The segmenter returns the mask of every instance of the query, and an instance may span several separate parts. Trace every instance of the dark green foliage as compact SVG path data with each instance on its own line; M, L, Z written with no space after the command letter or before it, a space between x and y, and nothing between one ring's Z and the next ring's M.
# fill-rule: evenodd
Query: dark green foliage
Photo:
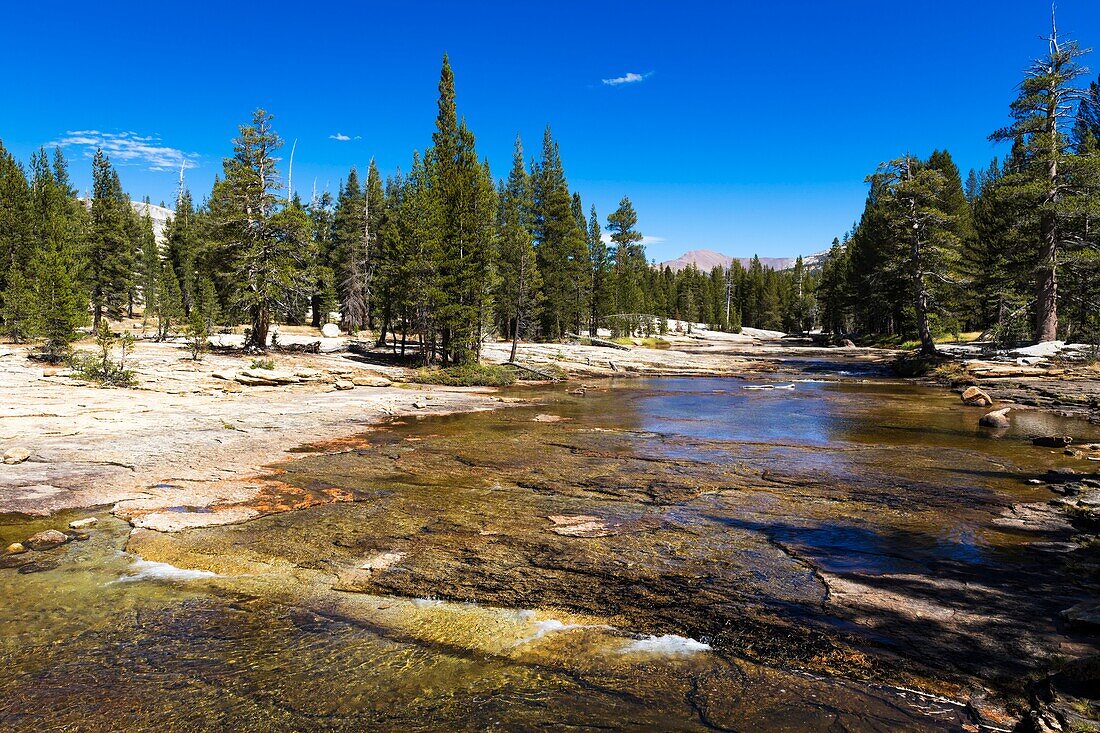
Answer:
M93 199L91 205L91 229L88 248L86 279L90 292L93 315L93 328L98 329L103 317L120 319L126 311L130 301L135 259L134 243L128 226L133 213L129 198L124 193L117 173L102 150L97 150L93 159Z
M254 113L251 124L241 126L234 142L234 156L223 161L224 179L216 182L209 205L221 256L230 264L227 277L231 308L247 318L249 325L247 348L263 351L267 348L269 330L283 305L297 298L308 299L312 283L313 245L308 214L301 207L293 204L280 209L276 193L282 187L277 178L275 154L283 143L272 127L272 116L261 109Z
M541 315L540 320L543 337L560 339L570 330L580 330L588 319L588 304L585 296L590 286L591 265L584 226L579 226L561 160L559 148L548 127L544 134L541 160L531 173L533 185L533 221L538 267L542 280L540 295Z
M521 337L529 337L532 331L535 302L534 295L540 285L531 230L532 206L530 180L524 165L522 142L517 136L513 159L513 165L507 182L501 184L498 199L499 205L497 225L498 237L497 269L499 274L497 289L498 319L503 334L512 338L511 360L515 360L518 341Z
M37 252L32 264L34 301L37 307L33 321L33 335L43 338L42 353L48 360L57 361L67 355L71 343L79 337L78 329L87 323L87 300L85 294L71 274L69 267L70 262L61 249L55 246L47 246Z

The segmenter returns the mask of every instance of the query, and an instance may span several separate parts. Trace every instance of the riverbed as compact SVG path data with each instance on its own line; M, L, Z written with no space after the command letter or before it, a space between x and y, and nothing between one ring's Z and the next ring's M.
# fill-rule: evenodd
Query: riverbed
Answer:
M1020 712L1022 681L1057 660L1095 651L1095 640L1064 629L1058 612L1096 590L1074 569L1070 527L1040 510L1052 493L1028 481L1050 469L1082 463L1029 443L1033 435L1071 434L1083 441L1100 440L1097 426L1040 412L1014 412L1012 429L997 434L977 427L978 411L943 390L810 364L788 379L667 378L605 382L580 394L545 388L521 393L540 404L491 412L396 420L349 440L307 446L311 452L272 473L280 484L341 499L240 523L165 533L133 528L102 510L90 538L49 552L58 568L29 574L0 570L3 676L0 680L0 719L13 730L511 730L589 728L620 730L973 730L1006 725ZM11 515L0 524L4 545L89 512L34 519Z

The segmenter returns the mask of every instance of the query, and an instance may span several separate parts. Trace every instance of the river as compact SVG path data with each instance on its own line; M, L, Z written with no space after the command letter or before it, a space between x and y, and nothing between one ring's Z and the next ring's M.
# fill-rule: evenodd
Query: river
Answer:
M533 729L807 731L977 730L974 708L1018 715L1022 679L1057 657L1093 649L1061 626L1057 612L1093 591L1074 577L1067 529L1053 517L1027 513L1052 497L1048 487L1028 482L1048 468L1082 463L1028 443L1032 435L1063 433L1098 441L1097 427L1040 412L1015 412L1012 429L999 435L975 426L980 412L942 390L810 366L792 381L661 378L601 385L582 396L549 389L530 391L542 404L493 412L397 421L352 439L321 446L271 470L277 481L341 500L234 524L166 534L134 529L103 511L90 538L49 552L59 567L30 575L0 569L0 718L8 730L529 730ZM91 513L77 511L44 519L0 518L2 544Z

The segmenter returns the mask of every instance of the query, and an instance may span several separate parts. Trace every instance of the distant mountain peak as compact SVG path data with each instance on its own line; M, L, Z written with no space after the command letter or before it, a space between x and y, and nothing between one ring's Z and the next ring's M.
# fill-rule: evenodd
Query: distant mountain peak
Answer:
M735 259L745 268L749 267L752 257L739 257L735 258L709 249L695 249L687 252L674 259L659 263L660 268L670 267L674 271L679 271L693 264L700 270L706 272L717 266L728 268ZM796 258L792 257L783 258L769 257L759 257L762 266L777 270L783 270L794 266ZM809 265L812 258L815 262L819 255L812 255L803 259Z

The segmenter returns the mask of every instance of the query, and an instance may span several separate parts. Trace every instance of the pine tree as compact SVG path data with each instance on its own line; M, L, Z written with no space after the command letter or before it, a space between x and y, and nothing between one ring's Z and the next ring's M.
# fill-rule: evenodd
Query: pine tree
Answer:
M541 161L532 172L534 211L533 217L538 267L542 279L541 300L541 329L545 337L555 339L563 338L567 330L582 322L585 316L577 300L578 289L583 288L588 278L590 264L584 230L578 226L557 144L548 126L544 134Z
M1068 234L1063 211L1067 204L1066 198L1077 194L1073 175L1075 166L1070 158L1068 127L1075 105L1084 95L1072 85L1084 72L1078 60L1087 53L1074 42L1060 42L1056 27L1052 25L1048 53L1033 62L1020 86L1020 93L1010 106L1013 123L989 136L995 141L1013 141L1022 148L1022 166L1006 178L1005 184L1014 187L1015 195L1028 201L1028 208L1037 211L1039 236L1036 249L1035 316L1035 338L1039 341L1052 341L1058 336L1058 264L1060 251L1067 246Z
M316 276L310 299L311 325L318 329L328 322L329 313L338 307L338 300L333 262L333 246L334 212L332 196L327 190L318 195L315 190L308 208L316 258Z
M165 254L178 277L181 294L181 302L185 314L190 314L195 305L197 283L202 252L202 241L197 218L190 191L184 188L179 191L174 215L168 223L165 232ZM147 261L147 266L152 264L151 256Z
M1100 144L1100 79L1091 82L1088 88L1080 100L1072 132L1072 142L1074 150L1079 154L1086 153L1093 153L1096 147L1088 148L1090 139L1094 144Z
M273 116L260 108L254 113L251 124L241 126L234 142L234 156L223 161L224 179L216 183L209 207L233 275L230 282L233 306L248 317L249 325L247 348L263 351L267 348L269 331L282 303L308 296L312 285L308 265L313 258L308 216L300 206L289 206L279 212L276 193L281 188L276 171L275 154L283 143L272 127Z
M615 303L615 284L611 256L607 246L602 237L600 221L594 204L590 211L587 229L587 239L591 264L591 299L589 309L589 335L596 336L601 320L611 314Z
M68 353L71 343L79 337L78 329L87 323L86 299L83 292L70 273L67 258L61 248L51 242L37 251L33 261L34 301L36 305L33 332L44 339L42 350L45 357L52 361L58 361Z
M92 229L88 254L88 276L93 312L93 329L98 329L102 318L120 318L129 302L133 267L133 243L129 235L127 226L130 209L129 198L123 193L117 173L112 167L108 157L101 149L97 149L93 161L93 198L91 208Z
M834 238L830 249L824 261L816 293L821 309L822 329L835 335L847 334L848 308L848 263L846 250L838 238Z
M514 151L512 168L507 182L502 184L499 193L498 234L499 302L506 332L512 339L510 361L515 362L519 338L529 333L534 306L533 295L539 287L536 257L530 229L532 204L529 178L524 163L522 142L517 135Z
M465 123L457 120L453 71L445 54L439 84L438 112L430 159L430 206L436 210L440 227L439 289L434 310L440 337L439 351L444 363L460 364L479 359L483 331L491 312L489 304L493 283L493 239L496 216L495 190L487 167L477 159L474 136Z
M8 274L5 290L0 294L0 315L3 333L16 343L25 342L36 333L36 319L38 311L34 286L24 276L22 267L11 268Z
M368 318L368 300L365 286L366 282L364 250L364 234L367 230L366 220L367 201L356 170L353 166L339 192L333 222L331 266L333 270L340 307L343 329L351 333L366 327Z
M930 318L946 277L952 270L961 243L957 234L959 226L953 214L943 210L949 184L943 173L929 165L920 165L910 155L889 164L880 171L884 182L885 203L889 214L888 225L895 239L902 248L901 258L912 282L913 305L916 315L917 331L923 353L932 354L936 351Z
M608 227L613 244L614 276L617 287L615 308L618 314L633 317L646 311L645 294L643 288L643 276L647 266L641 232L636 231L637 215L629 198L624 196L615 212L608 216ZM632 331L640 325L632 321L626 324L627 329Z
M161 264L161 257L158 245L156 241L148 208L146 208L142 227L139 251L138 283L143 304L143 324L147 324L149 318L153 313L157 296L156 292L159 279Z
M25 276L34 248L31 224L31 190L23 169L11 154L0 144L0 293L8 289L9 273L22 272Z
M155 300L154 312L157 319L157 341L163 341L171 334L173 327L183 321L185 317L179 280L171 263L162 260L155 290Z

